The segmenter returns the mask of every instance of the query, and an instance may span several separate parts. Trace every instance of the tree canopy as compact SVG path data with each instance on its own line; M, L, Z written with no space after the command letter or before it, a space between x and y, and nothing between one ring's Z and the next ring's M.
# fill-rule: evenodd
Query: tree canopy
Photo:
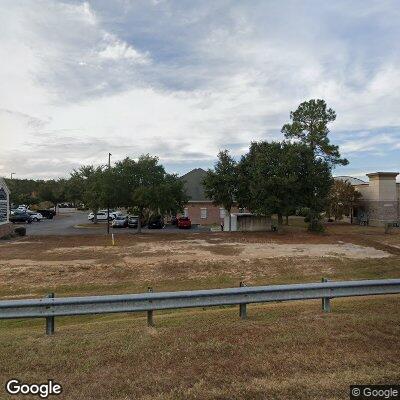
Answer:
M325 101L321 99L313 99L302 103L298 106L297 110L290 113L290 119L293 121L284 125L281 131L287 139L296 139L310 147L316 156L322 158L332 166L339 164L344 165L348 165L348 160L340 156L338 146L331 144L328 135L329 133L328 124L336 120L336 112L327 106Z
M117 189L118 205L135 209L139 215L138 231L141 229L140 222L141 218L145 212L149 215L154 214L159 214L161 215L170 214L174 215L182 210L188 199L184 191L184 183L175 175L166 173L164 167L159 164L158 158L148 155L141 155L137 161L127 158L117 163L112 171L113 180Z
M203 183L206 194L208 198L212 199L214 204L223 206L225 210L227 210L229 214L229 232L231 229L231 218L230 216L231 210L236 198L238 185L237 172L237 163L229 154L227 150L219 151L218 157L218 161L215 163L214 170L209 169Z
M300 146L282 142L264 142L252 142L247 154L243 156L238 168L240 187L238 191L238 200L241 206L245 207L255 213L265 215L277 214L280 224L282 221L282 216L295 206L298 183L296 173L296 167L294 166L296 153L292 148Z
M343 215L348 215L352 218L353 209L358 203L362 196L361 193L356 190L353 185L348 182L341 180L335 180L331 188L329 194L327 215L334 218L335 220L339 220L343 218Z
M331 183L331 172L329 164L324 160L315 158L313 151L306 145L302 143L276 142L264 142L252 142L248 153L242 157L238 167L238 178L239 182L238 197L239 204L254 213L262 215L278 214L278 223L282 224L282 216L292 214L297 208L304 207L310 209L309 221L314 221L324 208Z

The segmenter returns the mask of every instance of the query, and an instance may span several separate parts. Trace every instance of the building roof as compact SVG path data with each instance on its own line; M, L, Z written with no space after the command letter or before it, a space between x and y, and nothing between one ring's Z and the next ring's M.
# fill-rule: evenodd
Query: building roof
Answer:
M203 181L207 173L206 171L201 168L195 168L179 178L184 181L184 185L185 189L190 201L211 201L206 196L204 190Z
M375 173L370 173L366 175L369 177L369 178L377 176L381 177L385 177L396 178L399 173L397 172L373 172Z
M338 176L334 177L335 180L339 180L350 183L351 185L355 185L368 184L368 182L366 182L358 178L349 176Z

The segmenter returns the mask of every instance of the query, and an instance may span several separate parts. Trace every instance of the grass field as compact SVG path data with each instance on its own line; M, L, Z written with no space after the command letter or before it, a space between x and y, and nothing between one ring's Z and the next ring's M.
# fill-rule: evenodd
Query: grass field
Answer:
M56 335L45 337L43 320L0 321L0 398L8 398L2 391L6 380L16 377L28 382L41 382L51 378L61 383L65 389L59 398L76 399L347 399L350 383L398 383L400 379L400 296L389 296L333 300L333 313L323 315L319 301L250 305L248 309L249 318L245 321L239 320L237 307L168 311L155 314L156 328L147 328L144 313L62 318L56 319ZM400 233L396 230L386 236L381 228L358 227L341 224L331 225L324 235L311 235L297 224L280 233L229 233L158 235L119 235L115 247L103 236L28 238L0 244L0 298L40 297L53 290L57 296L72 295L145 292L150 285L157 291L239 286L241 280L248 285L320 281L322 276L335 280L353 279L400 278Z

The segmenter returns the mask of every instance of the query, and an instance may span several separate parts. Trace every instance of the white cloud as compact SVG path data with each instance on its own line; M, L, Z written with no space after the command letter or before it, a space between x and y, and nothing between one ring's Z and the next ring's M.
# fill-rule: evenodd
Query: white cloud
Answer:
M126 59L132 60L134 62L140 64L150 64L150 59L148 53L142 53L133 48L133 46L127 44L127 43L120 40L113 35L106 33L104 36L104 48L98 52L98 56L101 58L107 59L115 61Z
M344 153L373 152L380 146L398 147L400 132L394 131L378 136L375 132L387 127L400 127L400 73L397 67L400 62L399 26L396 21L400 8L396 2L373 2L369 5L363 4L363 13L355 12L361 3L336 2L332 4L315 2L299 8L294 2L271 3L203 2L188 7L181 2L125 2L121 10L116 3L66 3L48 0L17 2L9 0L0 5L0 59L8 61L0 64L0 176L12 170L26 176L60 176L81 163L100 162L110 150L115 158L147 152L159 155L163 161L174 163L210 162L220 148L231 147L238 156L251 140L281 138L280 127L289 119L289 112L305 99L321 97L337 111L338 118L332 128Z
M374 136L365 138L365 134L355 140L346 140L341 146L341 150L345 153L351 153L365 151L374 152L383 151L379 147L383 145L389 145L396 146L399 140L398 135L390 134L382 134L376 133Z

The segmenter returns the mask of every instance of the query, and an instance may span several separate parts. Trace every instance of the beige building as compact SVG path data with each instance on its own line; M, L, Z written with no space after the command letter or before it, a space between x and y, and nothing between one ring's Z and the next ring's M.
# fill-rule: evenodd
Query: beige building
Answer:
M400 221L400 183L395 182L399 172L377 172L367 174L369 181L368 183L356 178L342 176L334 178L350 182L362 195L359 207L354 209L354 216L358 223L363 223L375 226L383 225L388 222Z

